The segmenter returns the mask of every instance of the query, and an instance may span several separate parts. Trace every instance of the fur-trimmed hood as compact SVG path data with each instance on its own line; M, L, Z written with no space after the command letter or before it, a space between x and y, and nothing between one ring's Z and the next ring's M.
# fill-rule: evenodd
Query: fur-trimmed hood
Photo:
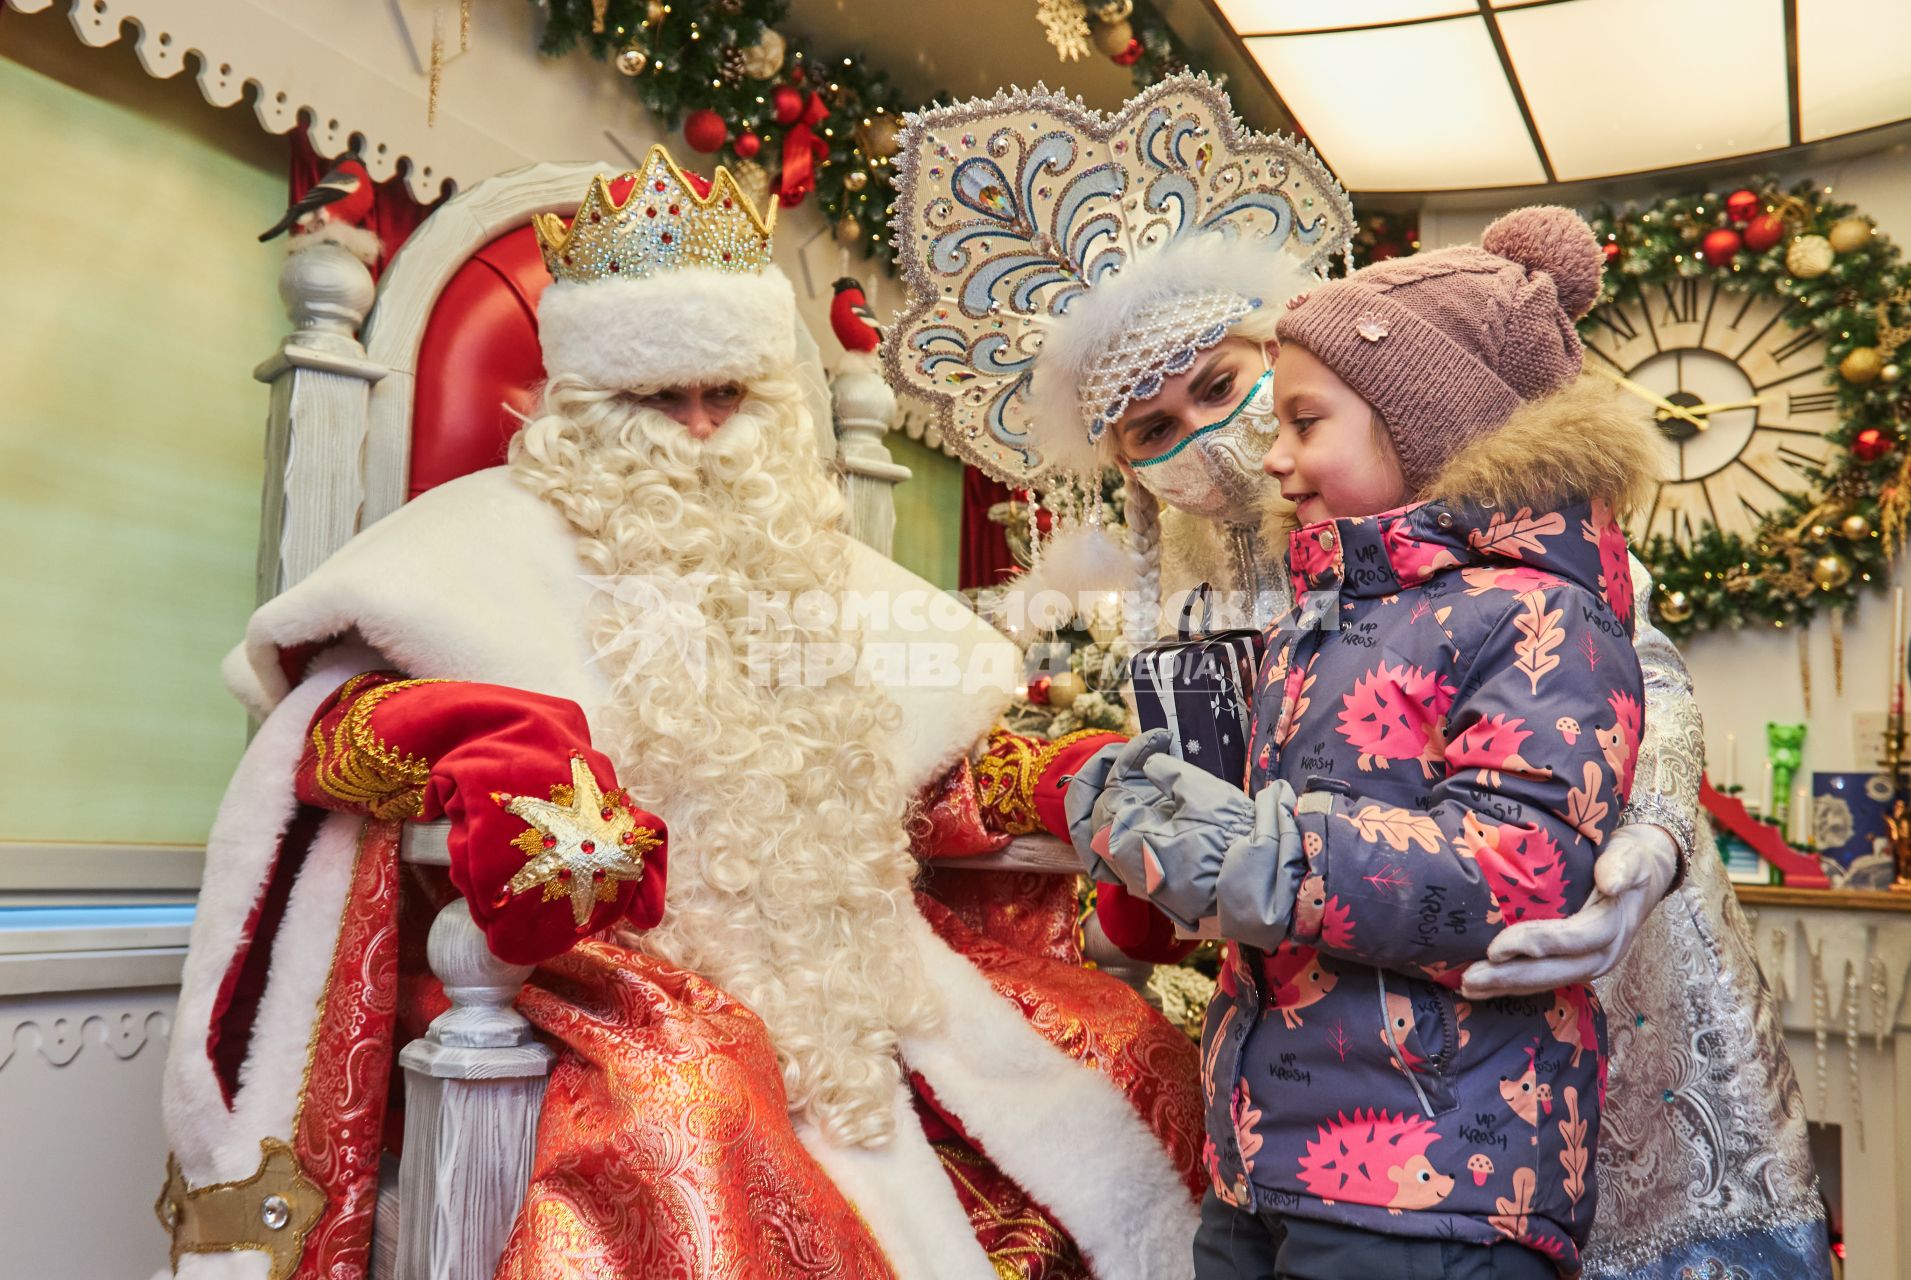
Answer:
M1472 442L1446 463L1416 497L1453 503L1552 510L1583 502L1602 501L1622 518L1644 501L1662 470L1666 449L1664 438L1645 415L1613 385L1584 374L1579 380L1558 392L1522 406L1500 428Z

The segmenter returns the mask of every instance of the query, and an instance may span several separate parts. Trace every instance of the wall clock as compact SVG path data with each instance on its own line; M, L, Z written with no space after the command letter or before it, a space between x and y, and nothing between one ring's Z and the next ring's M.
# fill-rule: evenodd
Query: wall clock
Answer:
M1893 552L1911 532L1911 375L1911 274L1894 243L1851 205L1832 201L1830 189L1802 181L1785 190L1765 184L1735 191L1677 194L1626 209L1599 208L1588 217L1608 259L1601 303L1579 323L1588 369L1619 383L1663 431L1671 447L1655 492L1627 522L1632 543L1654 577L1653 618L1674 638L1724 626L1804 624L1823 609L1838 617L1860 594L1888 582Z
M1635 297L1600 304L1582 328L1589 366L1642 401L1671 445L1656 493L1632 519L1628 532L1639 547L1658 537L1689 554L1708 526L1751 543L1767 520L1782 513L1789 498L1811 502L1817 474L1828 468L1839 450L1832 439L1840 424L1837 388L1826 362L1827 339L1809 326L1798 328L1802 306L1784 297L1737 287L1733 277L1682 278L1642 288Z

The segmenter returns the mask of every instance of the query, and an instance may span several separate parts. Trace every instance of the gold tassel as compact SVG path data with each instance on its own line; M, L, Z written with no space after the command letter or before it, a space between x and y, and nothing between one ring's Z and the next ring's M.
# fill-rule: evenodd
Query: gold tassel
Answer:
M1844 682L1844 655L1846 610L1842 606L1832 610L1831 621L1831 639L1834 664L1834 684L1836 696L1842 697Z
M434 12L428 83L428 127L434 126L438 109L444 62L444 37L439 13Z
M1812 693L1808 627L1801 621L1796 628L1801 687L1803 695L1804 713L1808 719L1812 713Z
M608 0L592 0L592 8L593 14L592 29L593 33L602 34L605 29Z
M472 0L460 0L460 31L459 50L461 54L469 52L472 11Z

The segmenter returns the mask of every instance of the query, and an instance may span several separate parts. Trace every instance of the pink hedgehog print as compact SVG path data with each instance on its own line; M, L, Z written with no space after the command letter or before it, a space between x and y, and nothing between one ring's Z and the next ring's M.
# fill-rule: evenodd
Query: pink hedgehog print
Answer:
M1564 852L1540 827L1487 822L1468 812L1463 815L1458 851L1478 862L1495 902L1488 916L1488 924L1510 924L1533 919L1557 919L1566 914L1566 886Z
M1329 539L1329 546L1323 546L1319 537L1298 533L1291 539L1289 552L1291 571L1294 575L1306 580L1332 569L1336 563L1338 539Z
M1264 962L1264 977L1270 1007L1278 1011L1287 1029L1298 1029L1305 1024L1299 1011L1319 1002L1335 989L1340 976L1321 964L1318 954L1313 948L1282 941Z
M1310 1140L1299 1164L1299 1179L1309 1193L1330 1204L1337 1201L1385 1207L1395 1215L1405 1210L1426 1210L1444 1201L1454 1188L1454 1178L1437 1172L1425 1153L1439 1135L1425 1117L1376 1109L1356 1110L1351 1118L1341 1111L1333 1121L1319 1125L1316 1139Z
M1555 1040L1573 1048L1571 1065L1577 1068L1586 1049L1597 1049L1593 998L1586 986L1562 987L1554 992L1554 1003L1544 1016Z
M1552 777L1552 769L1530 763L1520 755L1519 748L1534 732L1524 727L1524 718L1493 714L1482 718L1466 728L1446 751L1446 760L1450 771L1456 773L1466 769L1477 769L1479 785L1497 788L1503 784L1503 773L1509 772L1520 778L1543 780Z
M1633 611L1633 589L1628 548L1624 532L1614 518L1610 507L1602 501L1593 501L1591 519L1582 521L1583 537L1597 547L1600 560L1599 583L1616 618L1622 622L1630 621Z
M1416 1021L1410 997L1389 990L1386 994L1386 1021L1379 1033L1381 1041L1388 1049L1390 1065L1404 1073L1420 1071L1427 1061L1408 1044L1416 1030ZM1398 1056L1393 1052L1398 1046Z
M1450 547L1415 537L1407 521L1393 521L1384 526L1383 540L1397 579L1403 587L1419 586L1440 570L1459 564L1459 560Z
M1410 665L1393 666L1383 661L1356 681L1351 692L1343 696L1339 724L1343 736L1359 753L1355 764L1366 773L1397 759L1418 761L1426 779L1437 777L1445 754L1445 717L1458 690L1439 676Z
M1317 936L1321 945L1336 951L1345 951L1353 946L1355 925L1350 908L1341 903L1338 895L1329 896L1326 892L1323 878L1317 874L1304 877L1298 892L1295 909L1295 924L1303 936ZM1309 833L1304 837L1309 857L1318 857L1320 840L1317 834Z
M1524 1071L1519 1077L1500 1077L1499 1090L1502 1099L1517 1118L1530 1126L1538 1126L1540 1101L1538 1089L1535 1048L1528 1047L1527 1052L1528 1063Z
M1608 696L1608 704L1615 714L1615 725L1609 729L1595 727L1595 735L1620 790L1629 791L1642 733L1642 710L1639 702L1628 693L1616 692Z

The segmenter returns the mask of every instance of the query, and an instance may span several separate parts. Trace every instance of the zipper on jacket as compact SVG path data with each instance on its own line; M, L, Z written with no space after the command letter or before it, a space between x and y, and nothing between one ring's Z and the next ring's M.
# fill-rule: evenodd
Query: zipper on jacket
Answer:
M1384 971L1376 968L1375 973L1378 993L1382 1032L1395 1058L1412 1087L1425 1117L1430 1120L1434 1118L1436 1113L1415 1073L1408 1065L1392 1026L1387 1000L1388 993Z

